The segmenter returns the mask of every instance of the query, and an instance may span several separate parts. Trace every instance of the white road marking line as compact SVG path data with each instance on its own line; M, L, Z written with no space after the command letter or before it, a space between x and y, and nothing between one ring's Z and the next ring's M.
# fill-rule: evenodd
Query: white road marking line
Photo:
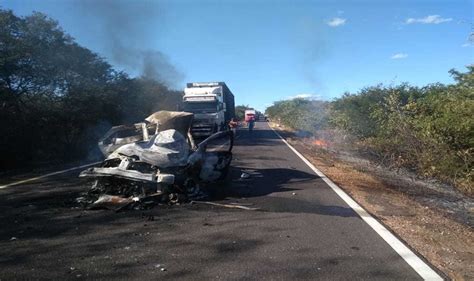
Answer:
M338 196L342 199L375 231L412 267L424 280L445 280L421 259L402 242L387 229L356 202L338 186L327 177L292 146L271 127L270 127L277 136L302 160L320 177L327 183Z
M26 183L33 181L51 176L68 172L74 170L84 168L101 163L102 162L93 162L95 163L91 163L79 166L64 170L58 171L40 176L23 180L15 182L0 186L0 189L2 189L21 184Z

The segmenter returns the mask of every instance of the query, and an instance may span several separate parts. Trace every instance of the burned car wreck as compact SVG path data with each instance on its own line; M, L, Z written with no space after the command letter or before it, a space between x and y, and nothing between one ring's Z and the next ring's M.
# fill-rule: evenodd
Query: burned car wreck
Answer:
M228 172L232 158L233 136L232 131L222 131L214 134L196 145L190 130L194 114L186 112L159 111L146 118L143 122L130 125L124 125L113 127L99 141L99 147L106 158L99 166L87 169L81 172L79 176L94 179L92 187L77 201L90 207L119 209L132 206L143 208L159 203L174 203L191 199L197 199L207 196L204 186L224 180Z

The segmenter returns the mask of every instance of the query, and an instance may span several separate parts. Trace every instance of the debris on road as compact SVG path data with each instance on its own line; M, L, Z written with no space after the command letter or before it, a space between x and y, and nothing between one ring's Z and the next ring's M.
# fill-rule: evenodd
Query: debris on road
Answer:
M160 269L160 271L165 272L163 271L167 271L167 270L164 266L160 264L156 264L154 267L157 269Z
M126 198L118 196L103 194L94 202L88 207L91 209L97 209L102 208L114 210L118 210L134 202L137 202L131 198Z
M254 208L241 205L231 204L225 204L213 202L205 201L191 201L192 204L204 204L216 206L228 208L241 209L245 210L249 210L253 211L260 210L259 208Z
M242 172L240 176L240 180L244 180L252 178L262 178L263 176L258 170L250 169L245 169L247 170L242 170Z
M75 200L79 203L93 209L101 208L112 209L117 211L129 208L146 209L160 203L171 204L177 204L191 200L201 200L208 197L205 190L206 184L223 181L227 176L232 158L233 136L231 131L222 131L214 134L196 145L190 131L194 115L187 112L159 111L146 118L143 122L132 125L124 125L112 127L99 142L99 147L106 158L99 167L90 168L81 172L80 177L86 177L94 179L94 183L87 193Z

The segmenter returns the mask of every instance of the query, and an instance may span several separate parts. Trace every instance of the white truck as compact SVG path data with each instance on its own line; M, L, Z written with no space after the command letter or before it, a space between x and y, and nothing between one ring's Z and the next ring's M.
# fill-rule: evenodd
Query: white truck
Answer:
M183 102L185 111L194 113L194 119L191 130L193 137L207 137L218 131L227 130L230 119L235 117L235 111L234 96L227 86L224 82L198 82L193 83L188 83L184 91Z
M256 121L257 116L256 115L256 111L253 109L248 109L250 110L245 110L245 122L247 122L252 121L250 120Z

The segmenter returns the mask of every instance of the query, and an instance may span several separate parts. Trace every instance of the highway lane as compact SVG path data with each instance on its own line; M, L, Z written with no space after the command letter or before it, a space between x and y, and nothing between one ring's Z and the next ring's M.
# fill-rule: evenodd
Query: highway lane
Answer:
M238 203L262 209L258 211L233 210L213 206L185 204L180 206L158 207L151 210L116 213L108 211L84 211L75 207L73 201L78 193L88 188L88 182L77 178L78 170L0 190L0 280L31 279L133 279L144 280L159 279L184 280L421 280L420 276L319 177L292 151L288 148L266 124L258 122L253 134L241 129L234 148L234 158L228 183L219 187L216 203ZM241 179L240 175L243 171L251 175L249 179Z

